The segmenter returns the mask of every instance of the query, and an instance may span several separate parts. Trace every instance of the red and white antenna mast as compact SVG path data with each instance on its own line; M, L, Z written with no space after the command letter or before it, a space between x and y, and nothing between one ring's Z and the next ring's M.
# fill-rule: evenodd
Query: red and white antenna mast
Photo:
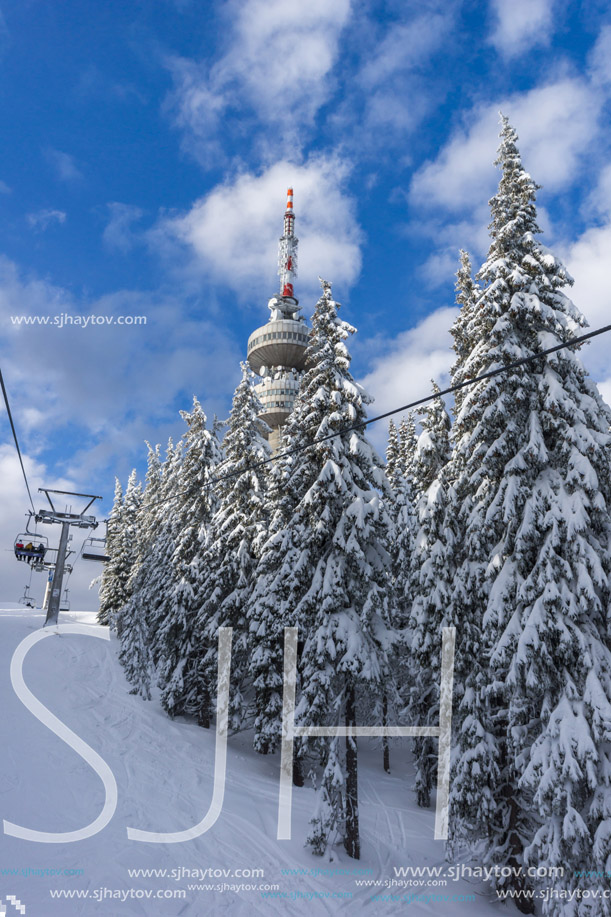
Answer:
M294 226L295 216L293 208L293 189L289 188L287 192L287 203L284 218L284 233L279 242L279 266L278 273L280 277L280 293L283 298L295 299L293 282L297 275L297 254L298 240L294 234Z

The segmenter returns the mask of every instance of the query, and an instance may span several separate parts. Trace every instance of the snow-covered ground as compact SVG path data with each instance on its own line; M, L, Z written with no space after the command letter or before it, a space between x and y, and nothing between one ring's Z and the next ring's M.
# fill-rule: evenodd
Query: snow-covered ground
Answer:
M442 842L433 840L434 812L417 809L411 789L411 766L407 742L393 742L390 776L382 771L381 750L360 740L359 773L362 860L350 860L340 847L324 860L316 857L303 847L313 803L312 788L294 789L292 841L276 840L279 756L262 757L252 752L248 734L229 738L225 800L218 821L205 835L179 844L150 844L127 839L127 827L162 832L180 831L202 820L212 797L215 734L184 720L170 721L157 704L131 695L116 656L116 644L76 634L52 634L31 648L23 667L26 684L41 701L106 761L118 784L118 804L112 820L98 835L72 843L39 843L0 834L0 896L8 916L19 913L12 895L26 907L25 917L96 915L112 917L173 917L217 914L328 915L337 913L475 915L518 913L495 902L493 893L478 880L408 876L396 876L395 867L447 867ZM90 766L25 708L12 689L9 668L16 646L43 625L43 613L18 607L0 609L0 653L2 778L0 784L3 820L48 833L73 831L93 821L103 808L104 784ZM61 623L80 623L100 631L91 612L61 614ZM165 876L130 875L129 870L167 870ZM52 897L52 892L88 892L87 897ZM427 886L390 884L394 882L435 882ZM369 888L355 883L366 881L382 883ZM372 900L379 895L395 897L387 901ZM200 875L195 870L225 871Z

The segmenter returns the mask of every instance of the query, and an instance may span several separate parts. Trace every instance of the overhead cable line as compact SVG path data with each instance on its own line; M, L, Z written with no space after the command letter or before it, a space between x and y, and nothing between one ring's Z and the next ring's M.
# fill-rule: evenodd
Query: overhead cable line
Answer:
M35 509L26 473L20 448L18 441L16 432L9 403L8 396L1 370L0 368L0 382L3 394L8 416L12 432L22 471L32 510L35 514Z
M413 409L477 383L497 376L562 350L579 345L595 337L611 331L611 324L515 361L449 387L402 406L327 434L309 442L284 451L241 469L206 481L204 487L215 485L284 458L291 456L335 437L362 429L369 425L397 414ZM187 490L178 492L152 505L148 508L153 508L182 496L197 492L197 488L190 488Z

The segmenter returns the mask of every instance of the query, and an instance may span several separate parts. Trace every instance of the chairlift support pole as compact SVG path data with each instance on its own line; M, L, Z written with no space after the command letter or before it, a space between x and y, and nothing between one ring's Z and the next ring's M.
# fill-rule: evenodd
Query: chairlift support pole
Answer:
M42 610L48 611L48 607L49 603L52 585L54 577L54 569L50 568L48 572L48 578L46 586L45 593L42 606Z
M102 499L100 496L39 488L39 492L46 494L51 510L40 510L36 515L36 521L51 524L56 523L61 524L62 528L53 578L50 589L48 609L44 626L57 625L60 608L62 584L68 544L69 530L72 525L81 528L96 528L98 524L94 516L86 516L85 512L96 499ZM55 507L49 494L58 494L85 498L89 501L80 514L68 512L59 512Z
M50 592L49 603L47 614L44 626L54 625L58 623L58 619L64 570L70 525L70 521L63 521L58 551L57 560Z

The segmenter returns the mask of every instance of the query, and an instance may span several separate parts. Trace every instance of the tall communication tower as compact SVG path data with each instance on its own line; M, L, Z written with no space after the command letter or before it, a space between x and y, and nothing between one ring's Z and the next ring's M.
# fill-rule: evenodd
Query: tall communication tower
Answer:
M288 188L284 221L284 232L279 241L278 272L280 279L280 291L269 300L270 318L267 323L254 331L248 339L248 362L253 371L261 375L261 381L255 387L264 409L261 415L272 431L268 439L273 451L277 450L280 444L281 429L292 409L299 387L299 380L305 366L305 352L308 341L309 330L304 318L299 315L300 307L294 295L294 281L297 275L297 254L298 240L294 233L293 188Z

